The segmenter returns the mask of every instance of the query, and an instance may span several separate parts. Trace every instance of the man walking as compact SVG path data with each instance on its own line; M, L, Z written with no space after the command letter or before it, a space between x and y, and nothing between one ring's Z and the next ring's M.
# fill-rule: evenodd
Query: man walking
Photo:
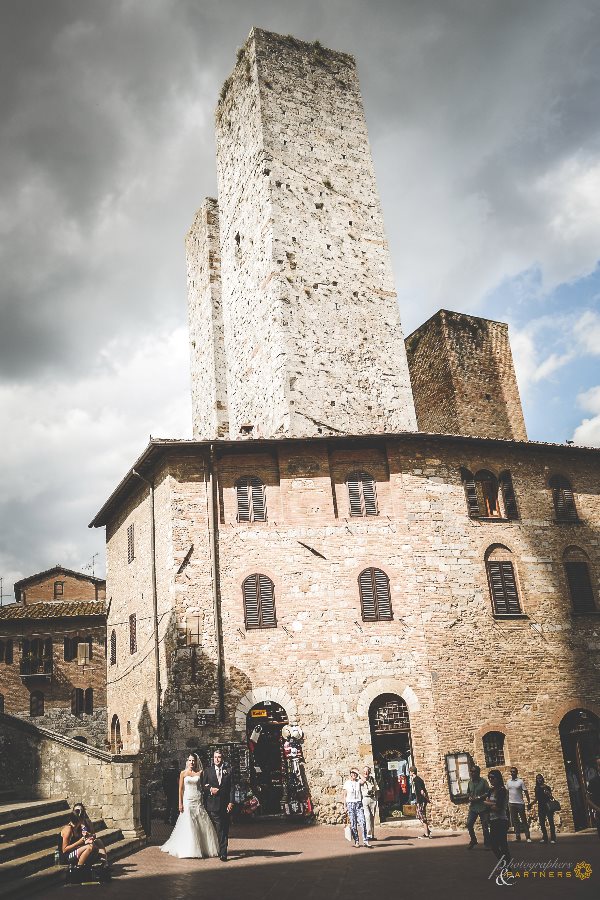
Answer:
M374 827L377 803L377 785L369 766L365 766L363 770L363 774L360 780L363 807L367 832L367 840L375 840L374 833Z
M478 844L474 829L474 826L479 816L483 833L484 844L489 847L489 834L488 811L484 801L490 793L490 787L488 781L481 776L481 771L479 766L474 765L471 770L471 775L468 785L467 790L470 803L466 826L470 837L469 850Z
M229 826L230 822L230 814L233 808L234 790L230 771L224 762L221 750L215 750L213 757L213 764L206 769L204 780L205 802L206 810L217 832L219 843L219 856L222 861L227 861Z
M363 846L369 848L370 846L367 835L367 831L362 800L362 794L360 780L360 774L358 769L352 768L350 771L350 778L344 782L343 787L349 824L354 847L359 847L359 827L362 834L363 842Z
M417 768L413 766L410 769L411 778L416 800L415 799L417 813L417 817L423 825L425 829L425 834L418 837L431 839L431 831L428 823L427 814L427 806L429 802L429 796L424 782L417 772Z
M165 819L165 823L174 826L178 815L179 801L179 780L180 774L177 760L171 760L168 768L163 771L162 780L162 784L166 802Z
M530 800L529 794L523 780L518 777L518 771L517 767L511 767L510 772L511 777L506 783L506 787L508 791L510 819L515 831L516 840L521 841L521 824L525 833L527 842L531 842L530 833L525 804L525 799L529 806Z
M596 774L587 782L587 797L588 803L592 810L593 816L598 833L600 837L600 755L596 759Z

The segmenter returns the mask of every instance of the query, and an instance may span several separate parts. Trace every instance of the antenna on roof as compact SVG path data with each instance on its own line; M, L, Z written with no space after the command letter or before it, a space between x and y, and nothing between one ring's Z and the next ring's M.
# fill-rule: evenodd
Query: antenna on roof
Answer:
M93 554L90 564L89 562L84 568L84 571L89 571L91 570L92 577L95 577L95 561L96 557L100 554L97 552Z

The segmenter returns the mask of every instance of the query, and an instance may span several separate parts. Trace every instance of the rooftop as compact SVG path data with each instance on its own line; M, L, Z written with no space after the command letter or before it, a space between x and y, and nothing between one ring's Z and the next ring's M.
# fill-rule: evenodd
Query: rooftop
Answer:
M105 601L77 600L69 601L48 601L29 604L13 603L0 608L0 621L34 619L71 618L95 616L106 616L107 609Z

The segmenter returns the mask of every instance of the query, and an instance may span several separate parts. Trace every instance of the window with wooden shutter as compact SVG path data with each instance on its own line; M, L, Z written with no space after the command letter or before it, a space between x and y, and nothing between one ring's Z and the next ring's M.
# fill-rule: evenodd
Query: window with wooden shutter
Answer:
M499 483L502 496L504 511L504 518L511 520L515 520L519 518L518 509L511 474L506 471L499 476Z
M516 584L513 564L509 561L500 561L488 560L487 566L490 589L494 614L500 616L520 615L522 613Z
M501 513L498 501L498 491L499 493L498 480L491 472L484 470L476 473L475 480L478 502L481 516L485 518L501 518Z
M115 665L117 661L117 643L116 634L115 630L112 630L110 640L110 666Z
M481 515L476 485L473 474L468 470L464 468L461 471L461 477L463 482L467 504L468 515L472 518L479 518Z
M80 688L73 688L71 696L71 714L77 716L82 715L84 710L84 691Z
M359 587L362 617L363 621L376 621L391 620L393 617L392 613L389 580L388 576L381 569L370 568L363 571L359 577Z
M564 565L574 612L581 613L596 612L596 607L588 563L582 560L566 560Z
M5 650L5 655L4 660L7 665L13 664L13 641L14 640L10 639L6 641Z
M86 715L93 715L93 689L91 687L85 690L84 701L84 710Z
M251 522L266 521L267 517L266 512L266 498L265 485L260 478L253 476L246 476L239 479L236 484L237 498L237 518L238 522Z
M134 523L131 523L127 529L127 554L128 564L134 560L135 556L135 544L134 527Z
M246 630L269 628L273 628L277 626L273 582L264 574L253 574L243 581L243 598Z
M574 522L578 521L578 516L575 504L573 489L569 480L565 477L561 475L556 475L550 479L549 484L552 491L556 518L556 521L563 522Z
M370 474L363 472L353 472L348 476L347 481L349 504L349 510L350 516L376 516L378 513L375 479Z
M134 613L129 616L129 630L130 650L130 654L136 653L137 649L137 633L136 614Z
M505 736L502 732L489 732L483 736L483 747L486 767L491 768L505 765L505 749L504 751Z

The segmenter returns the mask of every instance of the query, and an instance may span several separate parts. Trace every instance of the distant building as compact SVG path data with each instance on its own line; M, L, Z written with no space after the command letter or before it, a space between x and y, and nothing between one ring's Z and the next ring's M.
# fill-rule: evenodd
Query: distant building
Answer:
M0 703L2 711L34 721L41 726L102 748L106 737L106 584L104 580L58 566L23 579L14 585L16 602L0 608Z

